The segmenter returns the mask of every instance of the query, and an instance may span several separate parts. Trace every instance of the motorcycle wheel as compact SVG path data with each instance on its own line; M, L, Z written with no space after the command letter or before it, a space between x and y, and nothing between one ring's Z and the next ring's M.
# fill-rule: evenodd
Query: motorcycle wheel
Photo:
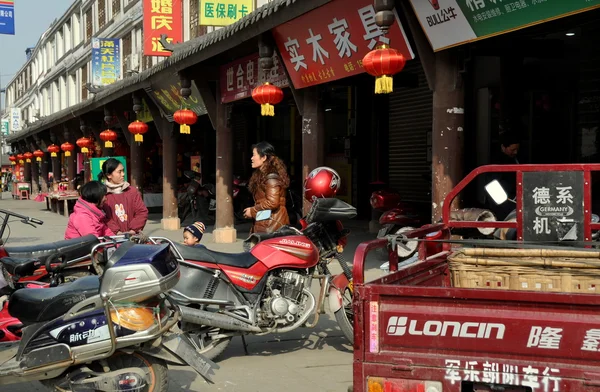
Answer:
M342 295L342 306L339 310L335 312L335 317L338 324L341 330L344 335L349 341L352 346L354 342L354 317L352 303L353 294L352 289L352 281L350 284L344 288Z
M225 351L232 339L232 337L228 337L215 340L211 338L211 335L216 335L220 333L220 329L206 327L198 330L190 331L189 330L188 335L196 347L199 354L203 355L209 359L214 361Z
M168 392L168 369L165 361L136 352L129 355L121 352L118 352L106 360L104 368L97 360L88 366L94 371L100 373L114 371L126 368L138 368L143 370L147 375L147 383L141 387L136 388L129 383L123 391L150 392ZM51 390L65 392L70 391L69 386L69 381L63 378L59 379L41 380L42 384Z

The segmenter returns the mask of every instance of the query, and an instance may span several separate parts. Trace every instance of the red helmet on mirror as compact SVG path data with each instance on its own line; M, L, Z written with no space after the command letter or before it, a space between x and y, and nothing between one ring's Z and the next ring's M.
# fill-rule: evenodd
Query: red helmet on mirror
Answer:
M305 180L304 187L304 195L305 199L312 202L314 199L321 198L330 198L334 197L339 189L341 181L340 177L336 171L328 167L320 167L311 171Z

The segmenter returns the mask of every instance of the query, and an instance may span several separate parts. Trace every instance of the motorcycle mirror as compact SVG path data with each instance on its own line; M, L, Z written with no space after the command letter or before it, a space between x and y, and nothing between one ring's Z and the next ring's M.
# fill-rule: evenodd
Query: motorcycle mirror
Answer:
M592 214L592 223L599 223L600 221L600 216L599 216L596 214Z
M498 206L504 203L508 200L508 196L502 186L497 180L493 180L485 186L485 189L488 194L494 201Z

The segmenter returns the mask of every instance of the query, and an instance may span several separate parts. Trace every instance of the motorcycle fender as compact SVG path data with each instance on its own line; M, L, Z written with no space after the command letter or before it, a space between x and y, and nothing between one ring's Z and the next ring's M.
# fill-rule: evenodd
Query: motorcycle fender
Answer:
M342 290L349 285L349 281L343 273L341 273L333 278L330 285L329 292L329 304L330 310L334 313L341 309L343 305L343 301Z

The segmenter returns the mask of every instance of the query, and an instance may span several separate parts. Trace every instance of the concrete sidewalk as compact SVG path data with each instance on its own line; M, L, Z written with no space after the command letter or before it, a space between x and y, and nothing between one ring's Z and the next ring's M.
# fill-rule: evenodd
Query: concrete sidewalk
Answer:
M259 392L273 392L277 391L296 392L314 391L325 392L345 392L352 381L352 348L343 336L326 304L327 313L321 316L315 329L302 328L288 333L246 337L249 355L245 355L241 338L235 338L218 362L221 367L216 376L215 385L208 385L188 367L171 367L169 373L169 392L202 391ZM10 224L10 232L5 233L4 238L9 246L22 246L62 240L68 219L55 213L46 211L46 203L14 200L6 195L0 202L0 208L43 220L45 225L34 228L16 221ZM352 261L355 248L361 242L373 239L374 235L360 229L362 222L349 222L345 224L352 230L344 255L348 261ZM228 252L242 252L242 241L248 234L249 224L238 227L238 241L233 244L214 244L210 230L201 241L211 249ZM160 228L160 215L152 215L144 232L152 236L163 236L176 241L182 241L182 231L165 231ZM3 386L1 392L34 392L47 390L35 381L22 384ZM367 278L379 276L378 266L385 260L377 257L384 254L376 252L367 259ZM335 273L341 271L337 263L332 263L331 270ZM311 291L318 294L316 282Z

